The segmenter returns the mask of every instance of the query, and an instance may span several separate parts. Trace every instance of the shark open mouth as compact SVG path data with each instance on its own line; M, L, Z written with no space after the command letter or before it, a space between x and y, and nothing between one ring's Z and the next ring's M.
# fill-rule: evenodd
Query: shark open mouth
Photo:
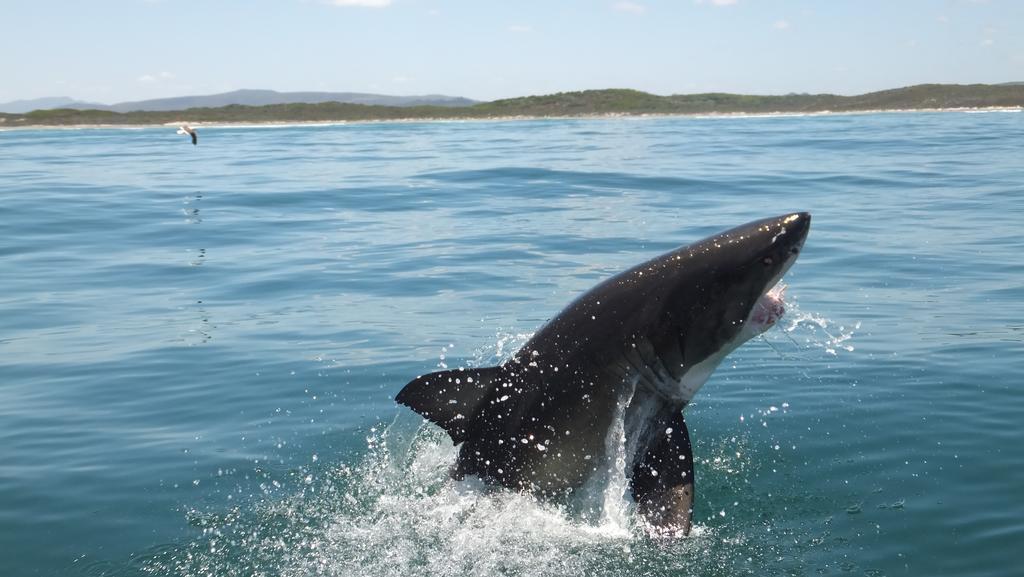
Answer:
M784 298L787 285L779 282L757 300L751 312L748 322L758 333L766 331L777 323L781 319L785 312L785 303Z

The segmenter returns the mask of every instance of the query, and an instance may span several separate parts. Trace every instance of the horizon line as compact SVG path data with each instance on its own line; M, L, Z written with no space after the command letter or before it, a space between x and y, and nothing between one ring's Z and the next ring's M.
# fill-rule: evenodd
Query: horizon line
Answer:
M166 100L190 98L201 98L226 95L241 92L266 92L278 94L348 94L383 97L410 98L426 98L431 97L469 100L480 104L512 99L563 94L615 90L626 90L664 97L709 94L725 94L747 96L778 96L801 95L853 97L920 86L995 86L1024 85L1024 81L1006 81L1004 82L972 82L968 83L952 82L927 82L903 85L855 93L794 91L782 92L733 92L718 90L708 90L692 92L683 92L661 93L626 87L584 88L551 92L523 94L496 98L489 100L438 92L406 94L349 90L280 90L269 88L239 88L221 92L203 93L195 93L140 99L119 100L111 103L79 99L73 96L57 95L15 99L4 102L0 102L0 106L44 100L66 99L80 104L92 104L109 107L121 105Z

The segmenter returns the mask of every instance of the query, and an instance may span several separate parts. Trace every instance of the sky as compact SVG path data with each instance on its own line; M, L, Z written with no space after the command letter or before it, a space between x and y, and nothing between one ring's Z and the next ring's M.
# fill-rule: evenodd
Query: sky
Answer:
M921 83L996 83L1024 80L1024 0L212 0L0 0L4 33L0 37L0 101L54 96L104 103L219 92L247 88L287 91L348 91L405 95L443 94L483 100L597 88L632 88L659 94L718 92L781 94L793 92L855 94Z

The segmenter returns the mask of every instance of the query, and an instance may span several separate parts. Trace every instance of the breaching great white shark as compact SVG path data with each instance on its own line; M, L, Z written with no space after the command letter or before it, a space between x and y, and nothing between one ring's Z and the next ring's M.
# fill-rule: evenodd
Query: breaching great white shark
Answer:
M452 473L455 478L476 474L483 482L552 497L576 491L609 463L610 435L619 435L625 454L625 472L637 510L654 532L685 535L690 531L694 493L693 455L682 411L727 354L775 324L784 311L781 291L774 288L797 258L809 231L810 214L795 213L751 222L672 251L617 274L582 294L542 327L510 359L495 367L452 369L417 377L403 388L395 399L443 428L460 448Z

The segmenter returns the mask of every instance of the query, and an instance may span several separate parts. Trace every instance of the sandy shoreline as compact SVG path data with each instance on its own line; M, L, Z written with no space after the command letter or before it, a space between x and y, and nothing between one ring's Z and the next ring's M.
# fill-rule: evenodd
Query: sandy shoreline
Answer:
M63 125L8 125L0 121L0 131L31 130L58 130L115 129L138 130L156 128L175 128L183 124L198 128L282 128L312 126L337 126L385 123L389 124L430 123L498 122L552 120L648 119L669 118L721 119L754 118L778 118L903 113L978 113L1001 112L1018 113L1024 110L1021 106L1004 107L915 108L911 109L884 109L841 111L792 112L737 112L715 113L612 113L554 116L522 115L470 118L460 117L440 117L418 118L309 121L267 121L211 122L191 121L186 118L176 122L143 124L85 124Z

